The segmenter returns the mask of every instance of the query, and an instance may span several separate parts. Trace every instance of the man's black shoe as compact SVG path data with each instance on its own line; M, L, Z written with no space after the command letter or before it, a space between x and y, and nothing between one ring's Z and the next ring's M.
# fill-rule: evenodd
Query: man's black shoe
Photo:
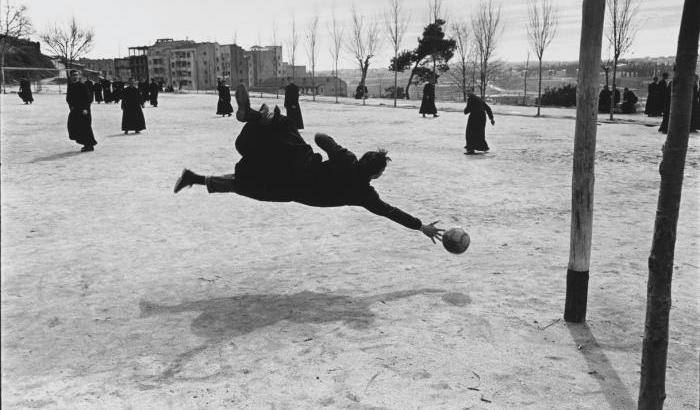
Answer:
M235 96L236 102L238 107L236 113L236 117L239 121L244 122L248 120L250 109L250 101L248 92L243 84L239 84L235 92Z
M181 175L178 179L175 185L174 189L174 193L177 193L184 188L189 187L194 184L194 173L189 170L184 168Z

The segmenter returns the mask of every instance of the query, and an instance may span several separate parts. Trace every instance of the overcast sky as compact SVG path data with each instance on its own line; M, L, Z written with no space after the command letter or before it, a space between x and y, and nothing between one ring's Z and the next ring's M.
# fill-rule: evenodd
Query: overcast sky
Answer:
M285 46L290 39L292 20L296 21L297 31L301 33L296 58L298 65L307 61L303 33L312 17L317 14L320 19L317 70L328 70L331 66L328 36L328 24L335 10L336 17L346 29L346 39L350 26L350 1L313 0L72 0L10 0L14 4L25 4L36 30L34 39L51 24L65 25L73 15L80 24L91 27L95 33L95 45L87 56L91 58L111 58L127 55L128 46L152 45L157 38L191 39L197 41L216 41L222 44L232 43L235 39L244 49L256 44L271 45L276 25L280 45ZM639 25L639 31L628 57L667 56L675 54L683 0L636 0L641 3L636 19ZM527 17L526 0L501 0L503 29L494 57L507 61L525 61L527 54L526 25ZM576 60L578 56L582 0L554 0L559 16L558 35L544 53L544 60ZM401 48L414 48L424 25L428 23L428 5L431 0L402 0L401 5L410 17L410 24ZM478 6L480 0L442 0L442 11L448 24L461 20L468 20ZM354 0L357 9L369 18L380 19L390 0ZM382 48L369 67L386 67L392 54L390 44L383 35L384 40ZM344 68L355 68L356 64L346 51L341 57L340 66ZM283 52L287 61L287 46ZM43 53L50 52L42 45ZM608 47L604 38L604 50Z

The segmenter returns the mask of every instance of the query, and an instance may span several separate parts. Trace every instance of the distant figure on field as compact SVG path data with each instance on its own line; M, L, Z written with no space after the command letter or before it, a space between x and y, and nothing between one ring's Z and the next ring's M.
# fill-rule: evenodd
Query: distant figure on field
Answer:
M102 85L103 96L105 104L113 102L112 91L111 92L112 85L111 81L105 78L101 81Z
M648 93L646 102L645 107L645 114L650 117L655 117L660 115L660 103L659 105L660 99L658 77L654 76L652 82L648 86Z
M151 106L156 107L158 106L158 96L160 89L160 85L156 83L155 79L151 79L151 82L149 86L149 94L150 102Z
M488 116L492 125L495 125L494 117L491 109L487 103L475 95L472 88L468 93L467 104L464 110L464 115L469 114L466 129L465 138L466 136L465 154L472 155L477 151L481 151L485 152L489 151L489 147L485 139L486 116Z
M121 104L122 114L122 123L121 127L125 134L132 130L138 134L142 130L146 128L145 124L145 120L141 106L141 95L136 87L136 83L133 78L129 78L128 85L122 92L122 100Z
M434 81L432 80L424 84L422 100L419 112L424 118L427 114L431 114L435 117L438 117L437 110L435 103L435 88Z
M137 87L139 92L141 104L141 107L143 108L145 107L145 103L148 99L149 97L149 85L146 79L141 79L138 83L138 87Z
M661 94L662 98L662 112L663 118L658 131L667 134L668 132L668 126L670 113L672 81L668 81L669 73L662 73L662 79L659 84L662 85L662 90Z
M104 79L100 77L97 78L93 86L93 89L94 101L99 104L103 101L103 92L102 94L103 87L103 83Z
M216 114L224 116L231 116L233 112L233 108L231 102L231 95L229 86L225 84L225 80L220 79L217 86L218 96L218 101Z
M175 193L192 185L205 185L209 193L232 192L261 201L280 202L296 202L310 206L321 207L360 206L377 215L385 217L410 229L420 231L434 241L440 239L442 230L435 226L436 222L425 225L417 218L382 201L370 182L382 175L389 160L384 150L367 152L359 159L350 151L337 144L332 138L324 134L316 134L315 139L317 145L328 154L328 160L324 161L319 153L314 153L312 147L306 143L297 131L295 124L275 110L273 115L264 104L260 111L250 109L248 97L242 85L237 88L236 97L238 105L237 118L247 122L236 140L236 148L242 157L235 166L235 174L216 176L204 176L185 169L173 188Z
M287 116L296 127L299 130L304 129L304 125L301 110L299 104L299 89L290 77L288 80L288 84L285 88L285 92L284 107L285 107Z
M76 70L71 70L69 80L66 96L66 101L70 110L67 123L69 138L77 142L78 144L83 145L82 152L94 151L94 146L97 145L91 126L91 113L90 108L91 94L86 85L80 81L80 73Z
M124 82L120 80L117 80L112 82L112 98L113 102L118 103L123 98L122 95L124 88Z
M608 86L606 84L599 94L598 107L598 113L609 113L610 110L611 92Z
M21 78L19 85L19 90L18 95L22 100L26 104L30 104L34 101L29 80L26 78Z
M94 88L94 84L89 78L85 78L84 84L85 84L89 92L90 98L90 103L94 102L94 94L93 90Z
M623 100L621 106L621 112L627 114L632 113L636 113L636 104L638 100L635 94L626 87L625 86L623 94Z

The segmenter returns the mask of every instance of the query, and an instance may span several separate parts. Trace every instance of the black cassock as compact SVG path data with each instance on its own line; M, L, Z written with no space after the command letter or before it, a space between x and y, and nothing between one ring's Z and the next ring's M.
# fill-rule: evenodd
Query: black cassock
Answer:
M94 102L94 94L92 90L93 90L94 84L91 80L87 79L85 82L85 84L89 93L90 99L90 103Z
M19 91L18 95L22 100L25 104L31 103L34 101L31 89L30 82L27 80L22 79L24 80L20 80Z
M101 82L103 93L104 101L105 103L109 103L113 102L113 100L111 88L112 84L109 80L106 79Z
M290 84L285 87L285 96L284 105L286 109L287 116L292 122L298 130L304 129L303 119L299 104L299 88L294 84Z
M652 117L660 115L658 111L659 91L659 84L654 82L648 83L648 93L646 102L645 107L645 115Z
M142 107L146 100L147 101L149 97L149 86L148 82L143 81L145 82L139 82L138 85L138 90L141 97L141 101Z
M437 110L435 104L435 88L432 83L428 83L424 86L423 93L422 102L419 111L420 114L436 114Z
M93 88L94 101L100 104L103 100L102 87L103 87L102 82L98 80L94 83Z
M464 115L469 114L466 129L466 144L465 148L469 151L477 150L480 151L485 151L489 150L488 144L486 143L485 134L486 116L488 115L489 119L493 121L493 114L491 109L488 104L474 94L470 94L467 101L467 104L464 110Z
M231 115L233 112L233 108L231 104L231 98L230 89L227 85L219 84L217 88L219 98L218 99L217 110L216 115Z
M122 112L122 131L140 131L146 128L145 125L145 121L141 105L141 95L137 88L129 86L122 91L122 100L121 104Z
M158 105L158 98L159 88L160 88L158 84L154 82L151 82L149 86L149 90L150 104L155 107L159 106Z
M691 123L690 130L695 131L700 129L700 91L697 81L693 88L693 96L691 112Z
M75 141L79 144L86 146L93 146L97 144L91 126L91 120L90 103L91 99L90 92L86 84L78 82L68 84L66 98L70 111L68 117L67 126L70 139Z

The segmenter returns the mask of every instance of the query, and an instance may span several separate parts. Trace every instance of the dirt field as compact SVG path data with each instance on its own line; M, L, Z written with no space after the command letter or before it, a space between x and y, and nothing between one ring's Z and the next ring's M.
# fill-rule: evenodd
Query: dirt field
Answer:
M37 95L33 106L24 106L14 94L2 97L2 403L3 409L44 408L85 409L105 408L404 409L636 409L646 297L647 266L658 192L658 167L664 138L643 115L621 117L621 123L601 123L598 134L592 259L587 325L568 325L562 320L568 257L574 110L544 109L545 118L532 118L533 108L495 106L496 126L486 128L491 154L463 156L465 118L460 104L438 104L441 117L421 119L416 109L395 109L384 106L302 101L308 142L316 131L326 132L358 154L379 147L387 148L393 161L374 185L384 200L428 222L439 220L442 227L463 226L473 240L468 252L453 256L421 234L357 208L313 208L295 204L264 203L231 194L210 194L198 186L174 195L171 189L183 166L205 174L230 173L238 157L233 144L241 123L215 116L215 95L164 95L158 108L145 108L147 130L140 135L121 135L119 107L93 104L96 152L82 153L67 137L65 96ZM700 140L692 133L688 153L676 251L667 378L667 409L698 408L698 347Z

